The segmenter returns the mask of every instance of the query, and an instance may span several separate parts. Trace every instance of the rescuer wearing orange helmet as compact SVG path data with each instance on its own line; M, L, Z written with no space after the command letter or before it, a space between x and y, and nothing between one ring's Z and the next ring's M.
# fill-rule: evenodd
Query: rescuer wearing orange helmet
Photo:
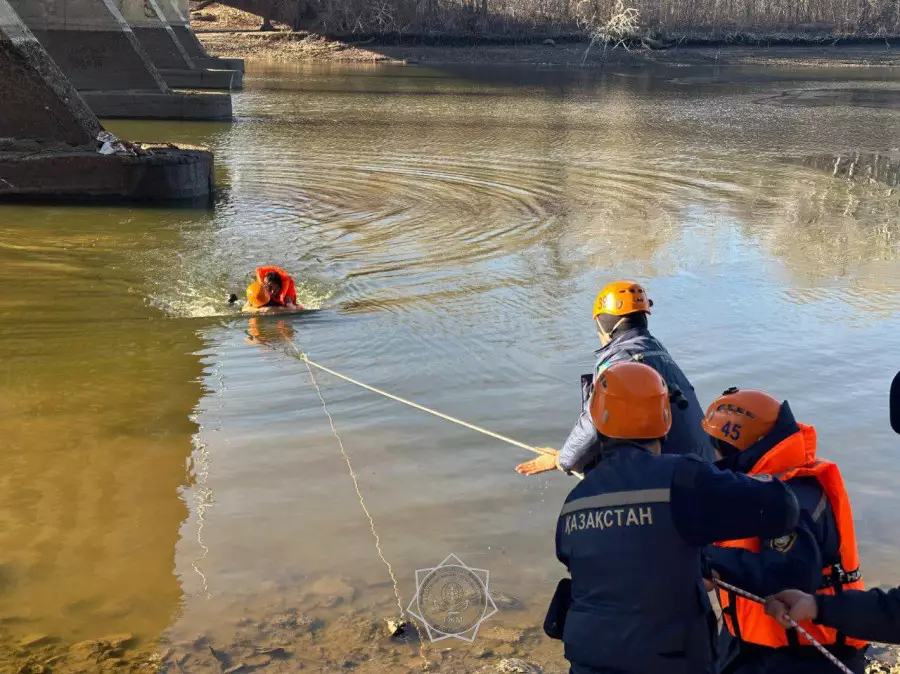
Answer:
M247 303L244 310L257 310L265 307L304 308L297 304L295 285L293 278L283 269L273 266L264 266L255 269L255 280L246 289Z
M837 464L816 457L816 429L796 421L788 404L762 391L731 388L710 405L702 426L713 439L720 458L717 467L747 474L752 477L783 482L792 488L802 512L796 529L785 536L773 538L759 537L721 541L707 550L711 570L721 579L759 596L768 596L790 587L825 596L863 588L850 502ZM832 671L833 667L806 639L765 614L764 607L719 588L719 599L723 609L726 647L722 672L801 674ZM867 642L849 637L834 629L804 621L802 626L854 672L864 672Z
M618 362L640 362L650 366L662 375L670 389L678 392L671 407L672 429L663 442L663 453L694 453L709 461L713 459L712 447L701 429L702 409L690 382L661 343L649 333L647 318L653 305L642 285L632 281L617 281L604 287L596 297L593 314L602 348L595 352L597 360L594 374L582 376L582 413L562 449L521 464L515 469L522 474L531 475L557 468L567 471L591 469L599 456L599 436L591 421L587 405L594 379L607 368Z
M588 404L588 414L603 439L601 460L569 494L559 516L556 533L556 554L572 576L560 582L544 623L548 636L563 639L572 674L615 672L619 674L706 674L713 671L716 621L703 585L702 548L714 541L755 536L768 539L784 535L795 529L799 510L791 490L779 481L761 481L720 469L694 455L661 454L662 440L672 428L671 392L662 376L649 366L634 362L619 362L599 373Z

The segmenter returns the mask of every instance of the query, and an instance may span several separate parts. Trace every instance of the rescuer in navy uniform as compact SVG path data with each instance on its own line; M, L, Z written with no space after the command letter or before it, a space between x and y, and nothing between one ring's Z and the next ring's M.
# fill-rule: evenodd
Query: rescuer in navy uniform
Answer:
M561 582L544 625L549 635L562 638L572 674L701 674L713 671L716 622L703 581L701 548L714 541L758 536L767 540L792 532L798 519L798 504L790 490L777 480L762 481L718 469L697 457L660 453L661 441L671 428L670 393L663 378L649 366L633 362L615 363L597 377L590 403L590 415L601 437L603 458L570 493L557 521L556 554L571 574L570 592L560 598L567 581Z
M712 438L721 457L717 467L784 482L794 493L801 509L797 529L780 538L749 537L724 541L706 551L711 571L724 581L763 597L791 587L823 596L864 589L850 501L838 465L817 456L817 437L814 427L797 422L787 403L759 390L731 388L709 406L702 425ZM729 674L815 674L834 671L835 667L795 629L787 629L765 614L764 606L719 588L719 598L724 620L722 673ZM808 622L801 626L855 673L863 674L868 643L825 625Z
M602 348L595 352L596 364L594 374L582 376L582 412L561 450L546 448L549 452L515 467L520 474L529 475L560 468L566 471L585 470L600 458L600 440L589 413L588 405L594 380L606 369L616 362L639 362L650 366L661 374L673 393L679 391L670 404L671 429L662 443L662 453L688 454L692 453L712 462L714 456L713 447L701 427L703 412L689 380L663 345L648 331L648 320L653 304L642 285L632 281L617 281L607 285L599 292L594 303L593 314Z

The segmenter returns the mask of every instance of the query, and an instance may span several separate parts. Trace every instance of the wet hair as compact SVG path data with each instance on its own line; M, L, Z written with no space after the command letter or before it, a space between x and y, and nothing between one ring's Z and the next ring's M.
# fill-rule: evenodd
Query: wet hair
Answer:
M624 316L617 316L606 314L601 314L598 318L600 325L605 333L611 335L611 331L615 328L615 333L621 333L633 328L646 328L648 325L647 314L643 312L635 312ZM622 322L616 327L615 327L620 320Z
M264 283L267 285L271 284L276 287L280 290L282 287L282 281L280 275L274 271L270 271L265 275L264 279Z

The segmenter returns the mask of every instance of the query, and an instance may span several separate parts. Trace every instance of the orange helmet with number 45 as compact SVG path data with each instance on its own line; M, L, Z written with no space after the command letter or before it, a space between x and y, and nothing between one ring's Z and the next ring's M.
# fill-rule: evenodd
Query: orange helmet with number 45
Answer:
M664 437L671 429L670 397L668 388L662 376L651 367L641 363L619 361L600 373L595 382L590 403L590 412L592 420L599 433L610 438L651 440Z
M709 406L702 424L704 431L718 441L724 442L740 451L746 450L771 432L778 418L782 404L779 400L765 392L754 390L742 390L732 388L727 390Z

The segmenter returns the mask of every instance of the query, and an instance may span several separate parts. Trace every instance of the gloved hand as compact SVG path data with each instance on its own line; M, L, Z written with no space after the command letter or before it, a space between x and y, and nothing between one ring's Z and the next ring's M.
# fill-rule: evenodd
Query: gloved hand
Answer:
M547 451L547 454L543 454L534 459L523 463L516 466L516 471L521 474L529 476L556 469L558 468L558 450L550 448L537 448Z

